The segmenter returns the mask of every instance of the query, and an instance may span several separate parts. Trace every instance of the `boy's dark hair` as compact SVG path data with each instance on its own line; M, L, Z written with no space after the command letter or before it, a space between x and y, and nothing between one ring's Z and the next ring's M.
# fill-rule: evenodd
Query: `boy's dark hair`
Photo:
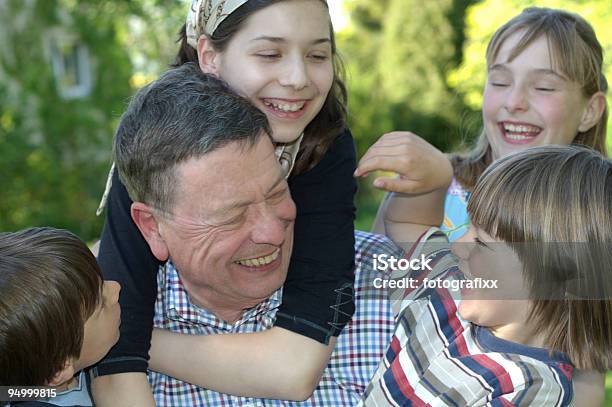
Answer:
M47 385L57 373L62 370L69 359L79 357L83 342L85 321L93 314L101 298L103 279L95 258L85 244L73 234L65 230L46 228L32 228L12 233L0 233L0 386L15 385Z

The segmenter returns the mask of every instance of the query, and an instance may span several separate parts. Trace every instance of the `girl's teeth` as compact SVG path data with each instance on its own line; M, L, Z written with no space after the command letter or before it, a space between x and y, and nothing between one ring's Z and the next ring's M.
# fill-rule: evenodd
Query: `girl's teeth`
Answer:
M536 127L523 125L517 125L505 123L504 126L505 131L509 132L518 133L536 133L536 134L540 132L540 129Z
M268 102L264 102L265 106L272 107L278 110L285 112L294 112L298 111L302 109L305 103L305 102L294 103L288 104L281 104Z
M526 140L534 138L531 136L526 136L510 134L506 134L506 137L512 140Z
M525 125L517 125L508 123L504 123L503 126L505 134L508 139L519 141L532 139L540 133L541 129L537 127L533 126Z
M277 248L275 252L270 255L262 257L250 259L236 261L238 264L249 267L254 267L263 266L271 263L278 258L281 249Z

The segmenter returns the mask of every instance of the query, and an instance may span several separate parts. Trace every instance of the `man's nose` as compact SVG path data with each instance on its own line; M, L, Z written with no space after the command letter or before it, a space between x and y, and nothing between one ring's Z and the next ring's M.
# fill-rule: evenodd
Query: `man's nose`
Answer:
M296 90L300 90L306 87L309 82L309 77L306 65L304 59L300 56L294 56L287 59L282 69L281 75L279 78L279 83L283 86L293 87Z
M252 239L254 243L261 244L268 244L276 246L280 246L284 242L286 229L291 221L285 218L272 207L265 204L264 203L254 215L254 222L252 234Z

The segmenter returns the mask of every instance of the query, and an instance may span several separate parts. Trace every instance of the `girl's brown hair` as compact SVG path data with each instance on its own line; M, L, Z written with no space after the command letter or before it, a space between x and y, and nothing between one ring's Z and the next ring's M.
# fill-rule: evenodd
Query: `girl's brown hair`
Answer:
M565 352L577 368L604 371L612 367L612 161L591 149L577 146L551 146L531 148L499 159L486 170L478 181L468 204L468 212L473 224L492 236L509 244L516 252L523 266L523 275L530 288L531 311L529 321L545 339L545 345L549 350Z
M497 30L488 45L486 53L487 66L492 66L502 46L508 38L518 32L522 33L521 38L510 54L510 62L526 49L529 45L542 36L546 36L551 52L552 64L571 80L579 84L585 97L589 98L597 92L607 92L608 85L602 69L603 57L602 48L591 25L579 15L562 10L545 8L531 7L509 21ZM465 189L471 190L482 173L493 160L491 148L483 129L473 149L465 154L456 154L451 157L456 178ZM598 123L589 130L577 134L573 143L590 147L607 156L606 145L606 135L608 111L607 105Z
M344 82L345 74L344 65L337 51L333 27L330 20L330 31L333 60L334 79L332 86L320 111L304 130L304 136L292 175L296 175L314 167L320 161L335 139L338 134L346 128L347 102L347 92ZM221 52L226 48L233 37L241 28L248 17L259 10L278 2L287 0L250 0L233 12L219 25L210 38L213 45L217 51ZM188 62L199 62L196 50L187 43L186 27L184 24L179 33L180 46L173 67L177 67ZM327 7L327 2L324 0L320 1Z

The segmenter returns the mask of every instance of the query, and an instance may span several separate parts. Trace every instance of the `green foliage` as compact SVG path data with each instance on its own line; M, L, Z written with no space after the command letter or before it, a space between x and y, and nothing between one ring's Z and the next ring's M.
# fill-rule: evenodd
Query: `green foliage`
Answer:
M127 51L137 48L133 25L150 26L146 23L160 16L161 0L101 2L97 0L11 0L0 3L0 155L1 193L0 198L0 230L14 230L35 225L49 225L70 229L86 240L95 239L100 233L102 218L95 218L95 211L105 185L106 174L110 165L110 147L115 126L133 90L130 85L136 63ZM67 79L56 80L51 62L53 38L69 38L77 44L84 44L89 51L93 84L91 92L83 98L66 99L60 96L60 84ZM148 58L161 62L160 53L173 45L162 24L141 48ZM164 3L164 9L186 7L180 0ZM155 56L152 51L161 40L168 45L159 49ZM174 18L173 36L181 23Z
M339 35L339 47L346 59L349 75L349 122L356 139L359 156L384 133L395 130L409 130L424 137L439 148L447 150L458 143L469 125L472 115L454 89L448 85L447 73L461 64L462 54L464 15L472 0L433 0L425 2L414 0L388 0L382 1L357 0L345 3L351 18L351 25ZM358 226L367 229L382 194L372 189L369 181L361 182L358 200Z
M461 61L462 28L463 14L471 1L436 0L427 2L404 0L390 0L373 2L365 0L347 2L347 11L351 12L352 25L347 30L339 34L339 46L346 58L349 71L350 121L362 152L383 133L398 129L411 130L422 135L441 148L449 146L458 132L458 125L464 107L461 99L457 98L454 90L447 84L446 73L449 69L457 67Z
M0 107L1 115L0 140L2 184L3 193L0 198L0 230L11 230L33 225L51 225L68 228L90 239L100 226L83 220L92 219L103 178L104 169L108 166L108 154L101 154L113 131L113 112L120 112L129 93L130 66L128 56L117 43L115 26L104 23L106 14L98 2L82 2L72 10L64 9L64 2L45 0L25 4L19 1L9 1L2 15L2 56L0 66ZM94 82L90 94L84 98L67 100L60 97L50 62L50 36L58 32L76 37L92 51ZM70 21L70 31L63 31L66 21Z
M604 406L612 406L612 372L608 372L606 376L605 397Z

